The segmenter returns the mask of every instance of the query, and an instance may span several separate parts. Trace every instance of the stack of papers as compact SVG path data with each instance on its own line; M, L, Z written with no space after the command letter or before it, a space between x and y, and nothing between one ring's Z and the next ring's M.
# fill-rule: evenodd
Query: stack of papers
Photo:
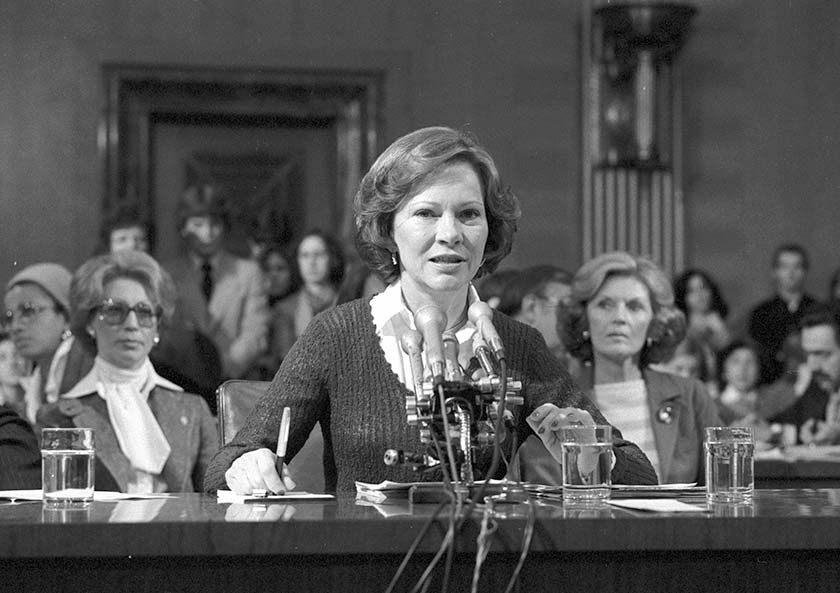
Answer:
M217 503L229 503L262 502L280 502L303 501L317 501L334 500L334 496L329 494L315 493L311 493L303 491L289 491L283 494L253 495L240 495L228 490L217 490Z
M373 503L382 503L390 499L400 499L404 500L408 498L409 490L414 486L420 484L433 484L435 483L409 482L405 483L389 481L384 481L377 484L357 481L355 482L357 493L356 499ZM441 488L443 483L438 483Z
M445 487L443 482L395 482L387 480L376 484L358 481L355 482L357 493L356 500L363 500L374 503L382 503L386 501L399 501L408 499L412 488L416 488L414 495L414 502L437 502L438 495L444 491ZM490 480L484 494L486 496L499 493L499 487L505 484L505 480ZM470 487L474 491L482 486L484 480L479 480Z

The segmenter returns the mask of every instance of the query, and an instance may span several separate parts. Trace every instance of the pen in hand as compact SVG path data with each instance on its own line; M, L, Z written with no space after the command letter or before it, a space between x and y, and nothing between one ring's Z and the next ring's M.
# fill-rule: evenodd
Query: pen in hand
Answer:
M283 470L290 427L290 415L291 411L289 407L284 407L282 414L281 423L279 432L276 453L275 468L282 481L283 477Z

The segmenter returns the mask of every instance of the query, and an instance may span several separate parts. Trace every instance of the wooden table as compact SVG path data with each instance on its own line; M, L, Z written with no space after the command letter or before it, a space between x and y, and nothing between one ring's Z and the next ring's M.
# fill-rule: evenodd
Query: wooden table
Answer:
M84 510L52 511L37 503L0 506L0 588L4 591L193 591L205 593L212 591L384 591L415 536L431 515L435 505L360 506L349 498L330 502L259 505L221 505L213 498L192 493L170 499L113 503L96 502ZM680 591L809 591L840 591L840 490L819 490L758 490L752 505L714 507L710 512L674 515L643 513L618 509L571 510L554 503L539 505L531 549L521 576L521 591ZM481 591L503 591L518 556L526 520L512 508L511 518L501 519L482 573ZM479 522L477 515L467 521L458 538L450 591L468 591L474 563ZM441 543L446 523L439 519L426 536L397 591L408 591Z
M835 446L811 448L807 446L797 446L786 449L782 454L776 451L771 454L765 453L758 455L755 461L755 482L757 488L840 488L840 447Z

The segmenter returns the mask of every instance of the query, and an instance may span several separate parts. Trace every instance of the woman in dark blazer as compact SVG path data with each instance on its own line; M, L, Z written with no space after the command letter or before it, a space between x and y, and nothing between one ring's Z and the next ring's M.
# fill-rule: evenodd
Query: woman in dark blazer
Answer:
M664 273L651 261L621 251L601 255L585 263L575 274L572 285L572 295L559 329L569 353L584 364L577 380L579 387L591 397L609 423L621 430L625 438L637 444L655 467L660 483L704 482L703 445L705 427L722 425L715 404L700 381L651 370L648 365L666 360L686 334L685 316L675 307L671 285ZM523 480L545 483L561 483L560 467L551 461L535 439L529 438L523 443L517 458Z
M585 263L575 274L570 305L563 326L564 340L570 353L586 365L579 380L580 387L593 398L608 420L642 448L656 469L660 483L704 482L703 443L705 427L721 425L716 405L700 381L651 370L648 366L666 359L685 336L686 324L684 315L675 307L672 287L664 272L650 260L623 252L613 252L601 255Z

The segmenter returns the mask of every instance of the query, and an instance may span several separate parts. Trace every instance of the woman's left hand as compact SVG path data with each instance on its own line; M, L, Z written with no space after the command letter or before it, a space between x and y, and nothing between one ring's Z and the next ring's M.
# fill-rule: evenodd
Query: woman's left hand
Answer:
M558 463L562 463L562 451L559 430L564 427L574 425L594 426L595 422L589 413L583 409L567 407L559 409L555 404L547 403L540 406L529 415L526 420L528 424L541 440L546 448Z

